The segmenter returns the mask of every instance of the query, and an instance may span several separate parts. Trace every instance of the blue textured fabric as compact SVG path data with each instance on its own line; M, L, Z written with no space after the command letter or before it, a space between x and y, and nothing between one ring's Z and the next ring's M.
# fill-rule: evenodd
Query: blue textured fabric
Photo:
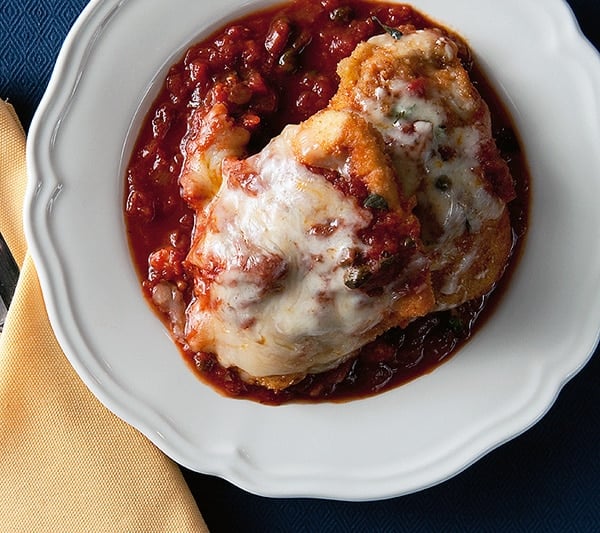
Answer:
M536 425L519 437L495 450L454 478L437 486L413 495L379 502L353 503L320 500L270 499L251 495L222 480L182 470L208 524L213 532L331 532L462 531L591 532L600 530L600 358L598 351L588 365L566 385L550 412ZM48 82L54 62L67 32L86 4L85 0L0 0L0 96L12 102L27 129ZM595 45L600 46L600 2L596 0L570 0L571 4L584 31Z

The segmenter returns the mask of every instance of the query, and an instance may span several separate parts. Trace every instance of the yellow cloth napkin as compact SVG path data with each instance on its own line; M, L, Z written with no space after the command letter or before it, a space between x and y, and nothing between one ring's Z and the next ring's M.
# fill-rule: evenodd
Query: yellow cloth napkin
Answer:
M19 281L0 341L0 531L78 532L83 531L206 532L207 527L178 467L141 434L108 411L88 390L73 370L60 348L49 325L34 265L28 253L22 227L22 207L26 180L25 161L25 135L12 107L0 99L0 230L22 268Z

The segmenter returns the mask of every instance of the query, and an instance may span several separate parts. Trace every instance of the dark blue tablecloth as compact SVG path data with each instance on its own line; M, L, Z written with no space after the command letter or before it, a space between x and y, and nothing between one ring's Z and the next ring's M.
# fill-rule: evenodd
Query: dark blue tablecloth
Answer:
M497 449L451 480L416 494L379 502L355 503L301 499L270 499L251 495L219 479L183 470L186 479L211 530L215 532L232 531L248 532L391 531L527 531L600 532L600 355L598 351L588 365L566 385L551 410L539 423L519 437ZM87 2L83 0L0 0L0 96L12 103L27 129L48 82L55 59L69 29ZM600 47L600 0L569 0L583 30L596 47Z

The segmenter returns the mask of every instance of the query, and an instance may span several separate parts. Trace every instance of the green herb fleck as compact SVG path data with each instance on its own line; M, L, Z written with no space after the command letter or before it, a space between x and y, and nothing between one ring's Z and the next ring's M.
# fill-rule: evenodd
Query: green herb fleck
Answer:
M379 24L383 30L395 39L398 40L403 36L403 33L399 30L390 26L384 24L375 16L371 16L372 20Z
M372 271L365 265L361 265L359 266L352 266L347 269L344 276L344 282L347 287L351 289L356 289L362 286L370 279L372 275Z
M388 204L384 197L376 193L372 193L368 195L363 204L364 207L373 209L382 210L388 210L389 208Z
M413 114L416 107L416 103L406 108L400 108L394 111L392 115L394 125L398 125L401 121L406 120L410 120Z
M446 130L446 126L444 125L439 125L434 128L434 136L438 141L446 138L447 137Z

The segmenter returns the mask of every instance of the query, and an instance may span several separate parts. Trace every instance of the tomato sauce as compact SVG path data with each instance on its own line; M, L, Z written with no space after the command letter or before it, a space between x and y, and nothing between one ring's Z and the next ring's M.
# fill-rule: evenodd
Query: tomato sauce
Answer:
M143 291L152 306L151 291L161 280L175 283L188 303L191 297L191 284L182 265L190 244L195 215L180 197L178 178L183 158L179 147L187 129L187 118L192 108L224 101L235 122L251 133L250 152L258 151L287 124L300 122L326 106L338 87L336 68L339 61L350 54L358 43L389 28L410 24L417 28L438 26L408 5L354 0L298 0L257 12L233 22L187 50L184 56L170 68L160 92L154 101L142 126L127 171L124 212L132 256L140 277ZM223 368L213 354L192 352L182 345L180 351L200 378L225 395L273 404L295 401L344 401L371 395L398 386L433 370L462 346L490 314L510 276L526 233L529 199L528 174L523 152L509 116L493 89L472 61L467 46L462 46L461 58L491 110L495 137L504 158L508 161L517 189L517 199L509 204L513 227L515 246L509 270L492 293L453 310L432 314L416 321L404 329L393 329L363 348L357 357L328 372L310 376L281 392L243 382L235 370Z

